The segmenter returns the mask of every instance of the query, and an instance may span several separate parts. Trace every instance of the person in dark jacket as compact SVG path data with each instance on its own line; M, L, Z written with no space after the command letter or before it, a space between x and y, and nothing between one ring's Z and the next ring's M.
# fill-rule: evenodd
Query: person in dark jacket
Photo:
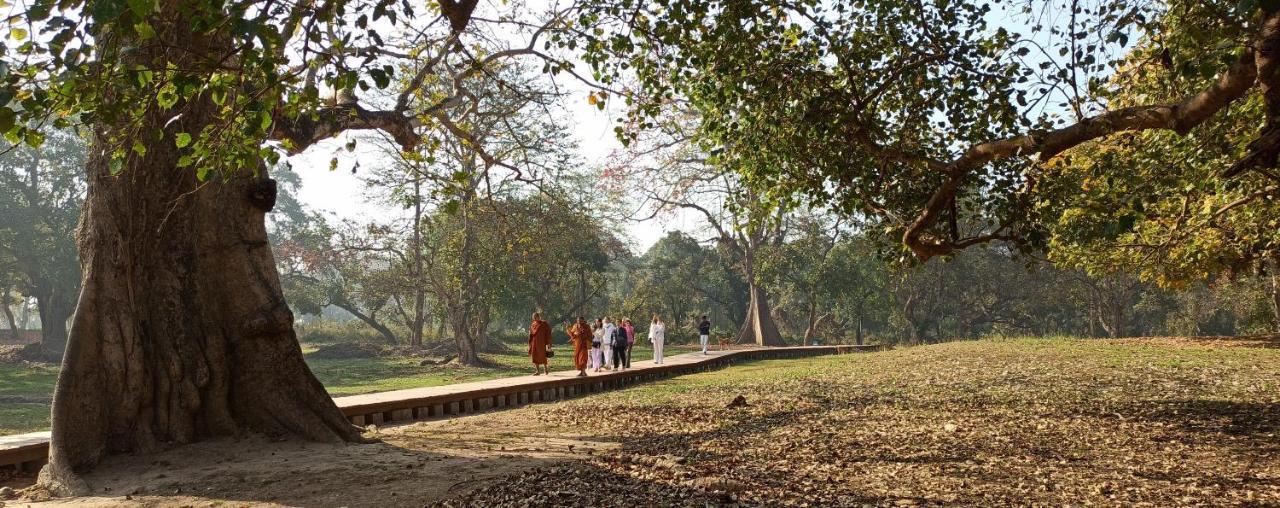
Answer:
M611 344L612 348L612 363L615 369L625 370L626 364L625 358L626 358L628 343L628 336L625 328L621 326L616 326L613 331Z
M704 355L708 354L709 341L709 337L711 326L708 317L703 315L698 326L699 334L699 338L702 349Z

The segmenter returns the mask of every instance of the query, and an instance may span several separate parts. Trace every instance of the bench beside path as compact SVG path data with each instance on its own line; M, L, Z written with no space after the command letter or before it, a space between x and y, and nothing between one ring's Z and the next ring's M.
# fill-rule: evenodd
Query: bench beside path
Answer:
M339 397L333 400L352 423L359 426L394 424L418 420L445 418L542 402L548 402L626 387L634 384L725 367L736 362L804 357L881 350L879 345L834 345L829 346L775 347L759 347L679 354L666 357L662 365L654 364L651 359L632 360L633 367L624 371L592 373L580 378L577 371L560 371L538 376L531 375ZM0 436L0 467L34 471L43 465L47 456L50 431Z

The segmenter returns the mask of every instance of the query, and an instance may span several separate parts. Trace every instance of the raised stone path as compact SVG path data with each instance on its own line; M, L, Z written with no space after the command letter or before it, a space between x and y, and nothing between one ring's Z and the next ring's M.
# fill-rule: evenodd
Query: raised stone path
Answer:
M724 367L736 362L770 359L791 358L878 350L879 346L842 346L825 346L748 348L709 352L706 356L698 352L668 356L662 365L657 365L649 358L632 360L633 368L622 371L592 373L585 377L577 377L577 371L562 371L540 376L529 375L481 381L340 397L334 399L337 405L354 424L362 426L440 418L556 400L625 387L636 383ZM0 468L11 467L33 470L43 464L47 454L50 433L46 432L0 436Z

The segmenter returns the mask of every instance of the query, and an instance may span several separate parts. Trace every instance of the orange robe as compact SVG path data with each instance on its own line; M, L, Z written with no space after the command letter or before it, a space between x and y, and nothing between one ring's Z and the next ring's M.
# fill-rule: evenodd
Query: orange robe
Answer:
M546 365L548 361L546 355L546 351L551 342L551 329L549 325L546 321L539 320L533 322L530 328L529 337L529 354L534 365Z
M593 334L591 328L585 323L576 323L568 328L568 333L574 349L574 361L575 369L582 370L586 368L588 360L588 356L593 338Z

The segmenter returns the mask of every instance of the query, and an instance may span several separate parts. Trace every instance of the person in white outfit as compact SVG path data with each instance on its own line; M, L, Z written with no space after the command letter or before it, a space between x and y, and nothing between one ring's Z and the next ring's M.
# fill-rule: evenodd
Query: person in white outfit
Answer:
M591 367L594 372L599 372L603 364L603 356L601 347L603 343L604 331L602 319L597 319L593 326L593 337L592 348L590 352L590 359Z
M653 317L649 331L649 339L653 346L654 356L654 364L663 364L663 348L665 337L665 325L656 313Z
M614 370L611 364L612 354L612 350L611 341L617 327L614 323L611 317L605 317L602 339L602 357L604 366L606 370Z

